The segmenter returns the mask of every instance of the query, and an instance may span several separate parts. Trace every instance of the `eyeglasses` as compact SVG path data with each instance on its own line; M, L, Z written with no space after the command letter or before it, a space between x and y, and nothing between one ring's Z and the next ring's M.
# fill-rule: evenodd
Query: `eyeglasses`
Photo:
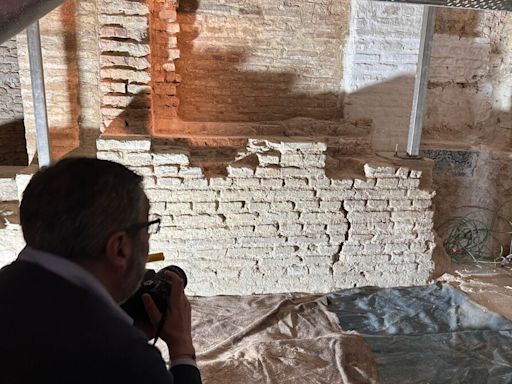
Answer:
M161 224L161 217L158 215L151 215L149 221L147 222L134 224L130 226L125 229L127 231L137 231L144 228L147 228L148 234L156 234L159 232Z

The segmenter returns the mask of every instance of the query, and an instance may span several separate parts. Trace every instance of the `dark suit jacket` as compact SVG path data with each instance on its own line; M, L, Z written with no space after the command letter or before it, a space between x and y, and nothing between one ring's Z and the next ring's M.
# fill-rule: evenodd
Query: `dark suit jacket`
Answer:
M36 383L69 384L131 383L164 384L201 383L200 373L196 367L184 365L175 366L168 372L158 350L147 343L144 334L106 309L104 304L95 295L39 266L23 261L18 261L0 270L0 384Z

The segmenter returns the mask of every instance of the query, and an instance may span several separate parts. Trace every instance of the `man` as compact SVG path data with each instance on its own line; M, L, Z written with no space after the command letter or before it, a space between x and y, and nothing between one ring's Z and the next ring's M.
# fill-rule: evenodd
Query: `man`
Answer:
M191 309L183 290L183 282L175 273L167 273L172 286L165 324L159 336L168 344L172 365L168 371L159 351L148 343L162 315L149 295L142 298L152 324L145 328L146 334L133 326L133 320L118 306L137 290L143 276L148 253L149 233L158 220L148 222L149 204L141 186L142 178L120 164L95 159L68 158L36 173L25 190L20 209L20 221L27 246L20 254L17 260L0 271L0 384L37 383L95 384L100 383L188 383L201 384L200 374L196 365L191 333Z

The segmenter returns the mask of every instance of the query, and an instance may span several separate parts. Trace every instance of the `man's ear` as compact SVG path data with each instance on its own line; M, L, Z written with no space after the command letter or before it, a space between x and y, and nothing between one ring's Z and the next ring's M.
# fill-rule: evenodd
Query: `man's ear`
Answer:
M107 241L106 250L106 257L110 264L117 269L126 270L128 266L131 255L131 240L126 232L121 231L115 233L111 235Z

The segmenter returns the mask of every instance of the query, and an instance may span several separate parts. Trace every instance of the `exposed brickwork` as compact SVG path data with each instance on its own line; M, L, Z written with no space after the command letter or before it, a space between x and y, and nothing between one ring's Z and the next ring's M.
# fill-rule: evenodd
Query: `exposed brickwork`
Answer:
M151 109L150 86L151 82L149 32L149 18L150 8L144 0L132 1L114 0L98 0L100 48L100 66L102 131L113 133L144 133L151 132Z
M78 122L80 110L78 101L78 74L76 50L77 46L76 35L76 21L75 17L76 5L73 1L61 6L40 20L41 41L49 126L52 134L57 134L60 142L54 142L52 156L58 156L72 148L78 145ZM20 68L20 75L25 115L25 124L27 132L27 143L29 155L32 157L36 152L35 125L26 33L22 32L17 37Z
M18 191L19 189L16 180L16 176L10 172L6 172L9 174L4 174L2 166L0 169L0 266L6 265L15 259L19 251L23 248L24 244L21 228L19 225L19 213L18 204L19 198Z
M436 165L444 166L456 164L457 172L447 169L434 173L434 184L439 193L436 199L435 221L442 235L446 235L446 228L443 224L453 217L463 216L473 207L478 206L489 212L498 211L504 217L510 217L512 213L509 202L511 185L506 175L509 169L508 159L512 134L512 15L508 12L491 12L459 11L459 23L451 23L452 29L441 26L447 12L439 10L437 29L433 44L433 55L427 100L427 109L423 134L422 147L437 152ZM460 156L465 153L475 155L475 164L460 162ZM497 234L500 241L508 247L509 240ZM499 249L494 247L495 255L499 255ZM497 228L505 233L505 228Z
M18 62L17 55L16 41L14 38L0 44L0 165L26 165L28 161L26 149L26 144L23 117L23 105L21 97Z
M460 37L456 35L448 35L440 34L433 37L432 64L429 79L430 84L427 97L427 107L425 123L425 136L427 140L433 136L443 136L447 137L446 133L451 132L453 140L459 131L462 140L469 138L467 127L473 127L487 120L492 110L492 96L493 88L489 78L491 55L491 48L490 39L486 37Z
M2 222L0 225L0 237L2 240L0 247L0 265L4 266L15 260L18 254L24 248L24 240L22 234L21 228L18 224L6 225ZM11 207L9 210L5 209L5 203L0 203L0 219L3 221L10 218ZM17 202L12 202L10 206L17 205Z
M506 12L475 12L465 11L460 17L474 21L454 31L435 35L433 47L433 58L428 95L428 102L425 126L425 141L430 142L436 141L441 143L454 142L467 145L482 144L502 148L508 147L507 143L511 137L512 115L511 91L512 87L512 46L510 36L512 32L512 17Z
M420 30L423 6L385 3L368 0L353 0L349 39L345 54L345 67L344 86L348 94L345 98L345 117L349 119L369 118L373 120L375 127L372 143L375 150L394 151L396 143L401 151L405 150L411 109L415 74L419 48Z
M157 118L173 119L177 117L178 111L179 101L177 97L177 87L180 82L180 77L176 72L175 61L179 58L180 53L177 47L177 35L180 30L180 26L177 20L177 0L151 0L151 12L150 26L151 32L150 36L151 52L151 77L152 103L153 115Z
M321 0L276 2L264 0L248 2L244 0L228 1L206 0L201 2L185 0L180 2L178 18L181 28L178 38L181 59L177 61L177 73L181 75L182 82L178 89L178 97L182 101L179 111L180 118L189 121L252 121L281 120L299 116L323 119L332 119L341 114L341 91L342 69L341 56L348 24L349 2L345 0Z
M61 154L78 144L78 127L120 132L172 134L178 148L144 140L100 139L98 156L127 164L145 176L145 185L155 211L164 217L163 232L152 240L153 251L165 250L169 261L182 265L191 276L191 290L199 294L267 292L302 290L325 291L356 285L402 285L426 283L430 271L433 242L431 202L432 194L419 185L427 178L407 166L378 164L374 158L357 155L370 153L370 134L375 149L404 150L418 52L422 7L353 0L351 11L348 0L272 1L181 0L178 14L176 0L71 0L41 21L42 38L51 131L55 152ZM509 14L496 12L440 11L436 31L428 96L425 138L467 142L496 142L508 150L512 129L511 107L512 20ZM0 179L0 218L10 222L0 225L0 264L12 259L23 244L13 208L29 176ZM25 37L19 36L20 71L29 137L29 153L34 153L34 133ZM222 152L224 178L201 162L193 151L204 150L205 164L211 152ZM496 193L506 195L509 187L504 176L479 164L479 173L500 183ZM443 194L452 207L462 198L449 188ZM503 154L491 167L503 170L507 155ZM476 176L461 186L472 192ZM453 178L444 176L443 182L457 184ZM494 195L482 192L477 199Z
M233 293L300 291L326 292L338 288L365 285L393 286L426 283L432 268L433 242L431 200L433 193L419 188L421 172L394 165L366 165L364 169L365 179L330 179L324 174L326 144L315 142L288 142L265 140L250 140L240 159L227 167L227 177L204 178L202 169L190 163L190 156L186 150L167 146L142 138L127 140L116 138L103 138L98 141L98 157L123 163L144 176L146 191L152 205L152 212L162 215L162 231L151 239L151 250L165 252L169 263L177 263L185 268L190 275L190 291L202 295Z
M79 81L78 100L80 104L80 112L79 125L81 130L90 129L98 131L101 125L99 77L99 67L100 63L99 56L98 31L98 19L97 0L78 0L76 4L77 44L77 64L79 76Z
M79 128L86 128L98 129L100 124L99 107L97 33L96 0L71 1L60 6L40 20L41 41L49 125L53 157L58 158L79 145ZM20 75L27 133L27 149L31 159L36 152L35 127L26 34L22 32L17 36L17 40L20 68Z

